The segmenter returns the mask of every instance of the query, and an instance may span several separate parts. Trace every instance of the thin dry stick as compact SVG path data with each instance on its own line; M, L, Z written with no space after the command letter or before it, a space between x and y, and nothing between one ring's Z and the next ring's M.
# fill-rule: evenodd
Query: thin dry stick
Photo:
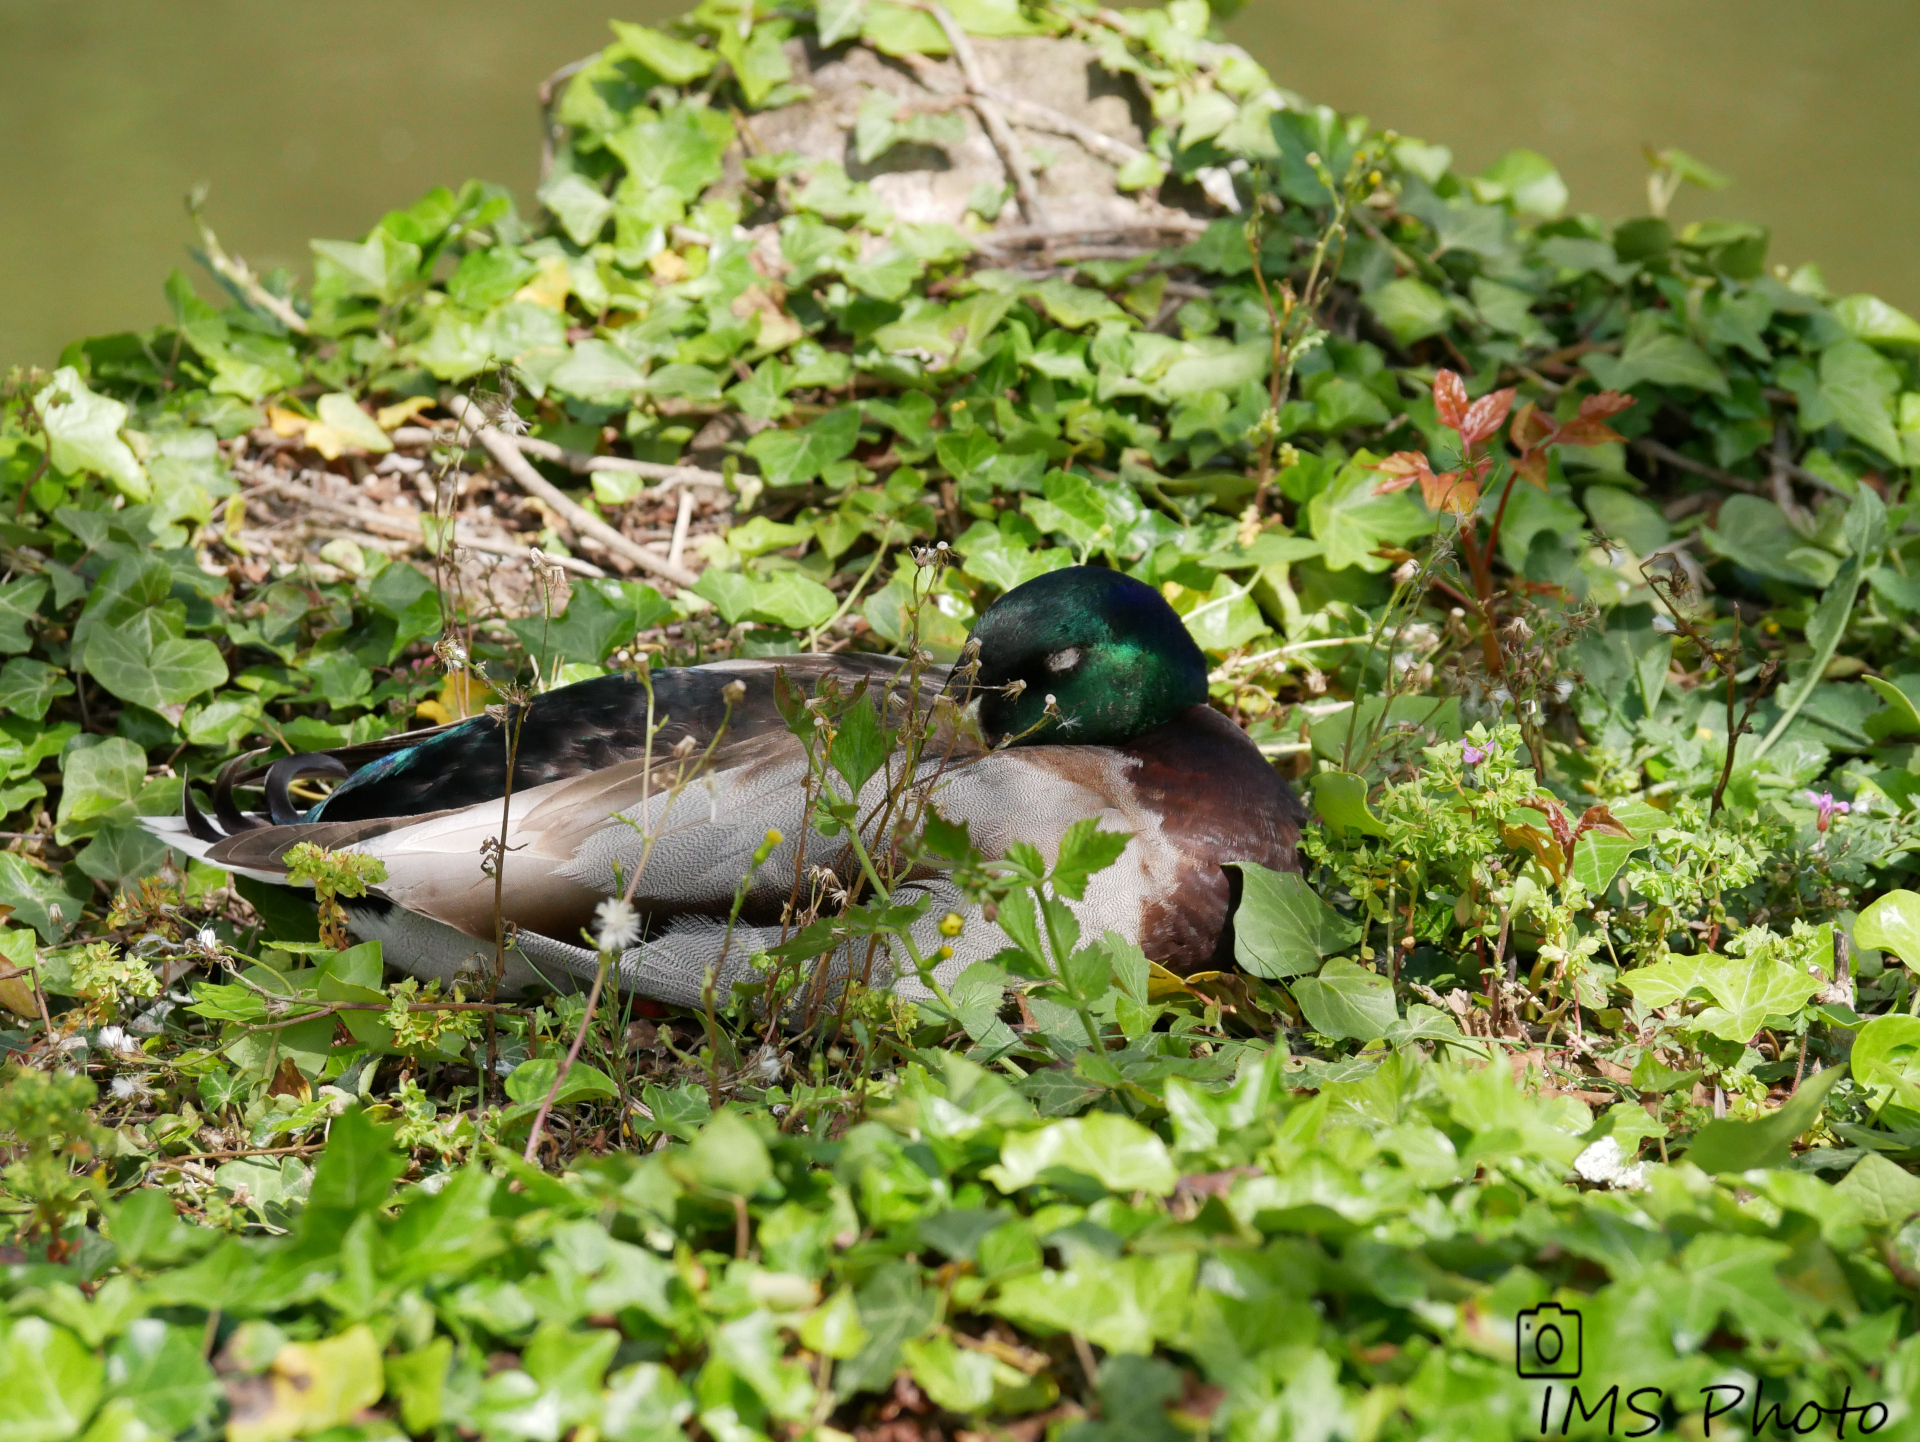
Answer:
M487 422L472 402L463 396L450 397L449 406L463 420L474 425L474 436L505 473L525 490L550 506L577 532L592 537L610 551L641 568L681 586L692 586L698 578L684 567L638 545L610 525L586 511L538 473L512 439Z
M190 193L186 201L189 214L198 229L210 268L243 292L252 304L269 314L289 330L303 336L309 333L308 323L287 300L268 291L243 260L227 252L201 213L206 191L202 186Z
M1050 107L994 89L986 89L986 97L1017 117L1027 126L1073 139L1090 152L1115 165L1123 165L1144 154L1140 149Z
M1014 184L1022 215L1030 225L1047 225L1047 211L1039 196L1026 155L999 105L994 100L966 32L939 0L904 0L908 4L932 16L944 31L966 83L972 104Z
M694 499L691 489L681 488L677 510L667 557L667 564L676 566L681 565L694 509Z
M521 453L564 466L578 474L601 472L631 473L664 483L642 495L659 496L677 485L701 485L725 491L728 483L724 474L703 468L676 463L660 463L619 456L595 455L566 448L547 440L530 436L510 437ZM402 426L390 433L394 444L400 447L432 445L446 438L430 426Z

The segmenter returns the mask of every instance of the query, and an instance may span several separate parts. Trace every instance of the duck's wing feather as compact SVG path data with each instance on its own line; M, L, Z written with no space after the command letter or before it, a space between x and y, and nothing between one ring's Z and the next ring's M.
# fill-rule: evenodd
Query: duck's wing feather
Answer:
M648 686L630 672L596 678L544 693L522 707L322 754L351 773L316 810L315 820L346 821L456 809L505 795L509 765L516 792L608 768L647 755L649 715L657 728L650 747L657 756L688 740L703 751L723 732L729 742L785 730L776 699L777 677L808 694L829 676L844 684L896 685L906 664L898 657L862 655L811 655L720 662L692 668L664 668L650 673ZM257 765L222 778L223 787L266 781L272 797L271 767ZM923 705L947 685L947 668L933 667L918 677ZM724 691L737 680L745 688L742 700L729 708ZM275 765L292 775L285 760Z

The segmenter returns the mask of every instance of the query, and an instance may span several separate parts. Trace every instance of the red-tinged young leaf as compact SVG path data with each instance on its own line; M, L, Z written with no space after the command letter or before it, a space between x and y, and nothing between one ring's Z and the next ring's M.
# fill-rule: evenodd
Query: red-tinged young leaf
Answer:
M1575 843L1583 836L1591 832L1630 840L1634 839L1631 831L1613 815L1605 804L1595 804L1586 809L1573 833Z
M1570 862L1577 837L1564 811L1556 800L1546 797L1535 797L1520 803L1525 807L1543 812L1555 838Z
M1434 479L1427 456L1409 450L1392 454L1371 468L1384 473L1386 478L1376 484L1373 492L1377 495L1389 494L1406 489L1417 481L1425 488Z
M1515 470L1520 476L1538 489L1546 490L1548 485L1548 464L1545 450L1534 450L1525 453L1515 461Z
M1469 409L1469 402L1464 382L1458 374L1450 370L1442 369L1436 374L1433 385L1433 395L1438 416L1442 424L1458 432L1463 431Z
M1635 404L1635 398L1616 391L1606 391L1583 399L1576 415L1559 428L1553 439L1555 443L1582 446L1621 442L1625 439L1605 423L1607 419Z
M1555 427L1551 418L1530 401L1520 406L1513 416L1509 431L1509 441L1524 456L1539 449L1555 436Z
M1479 504L1483 480L1492 465L1491 458L1483 457L1471 466L1437 475L1430 472L1420 478L1423 497L1430 509L1467 517Z
M1554 437L1555 444L1589 446L1613 442L1620 442L1625 439L1602 421L1574 417L1560 428Z
M1458 430L1464 443L1469 447L1480 444L1495 435L1505 422L1516 395L1515 388L1509 387L1488 394L1472 404L1468 409Z

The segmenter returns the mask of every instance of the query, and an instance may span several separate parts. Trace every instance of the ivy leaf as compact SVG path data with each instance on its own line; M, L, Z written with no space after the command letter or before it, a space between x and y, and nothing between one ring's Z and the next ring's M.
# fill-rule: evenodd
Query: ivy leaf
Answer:
M755 587L751 580L739 572L710 567L700 575L691 590L696 595L712 603L729 626L748 620L754 611Z
M125 404L90 391L74 367L63 366L55 370L52 381L34 396L33 402L50 442L49 457L52 466L71 474L94 474L104 477L132 501L144 502L152 495L148 477L128 444L119 436L128 414Z
M849 284L866 294L882 300L897 301L905 297L924 271L924 264L897 247L888 246L868 260L846 263L840 268Z
M1649 844L1653 828L1667 824L1667 815L1643 802L1620 802L1611 807L1614 818L1634 834L1630 837L1622 837L1598 830L1590 830L1579 837L1575 845L1573 862L1570 873L1586 890L1590 896L1597 896L1612 880L1629 856Z
M1920 322L1889 304L1869 294L1855 294L1835 302L1832 308L1834 317L1847 332L1857 340L1884 347L1920 348Z
M522 1063L509 1074L505 1084L506 1095L514 1102L537 1108L551 1090L558 1071L558 1061L552 1058L533 1058ZM611 1098L618 1095L618 1089L606 1073L577 1060L570 1069L555 1098L556 1106L583 1100Z
M91 1418L102 1394L103 1368L95 1356L66 1329L31 1315L15 1317L0 1338L0 1374L9 1380L4 1420L0 1420L0 1437L9 1442L33 1442L77 1436Z
M185 1329L151 1317L134 1321L114 1345L108 1357L107 1372L110 1396L126 1399L134 1416L159 1436L178 1436L190 1432L211 1413L225 1393L200 1353L200 1340Z
M746 452L758 462L769 487L797 486L817 479L827 466L850 455L857 441L861 416L858 407L839 407L805 426L787 430L771 429L760 432L746 444Z
M690 202L721 176L721 158L733 135L731 122L723 115L711 116L684 104L664 112L659 119L638 122L606 137L605 147L627 166L627 184L642 197L662 190L683 202Z
M1802 968L1773 960L1730 961L1713 971L1706 984L1717 1005L1705 1009L1691 1021L1695 1027L1725 1041L1746 1045L1770 1015L1792 1016L1821 985L1821 980Z
M1038 303L1046 315L1058 325L1077 331L1102 321L1127 321L1126 314L1103 292L1055 277L1028 288L1026 294Z
M1903 457L1903 449L1893 421L1893 402L1900 389L1900 373L1892 362L1861 340L1846 340L1829 347L1821 354L1819 365L1819 393L1833 417L1849 435L1897 462Z
M550 623L539 615L507 622L530 655L573 662L597 665L642 630L657 624L670 612L670 604L651 586L617 581L575 580L564 612Z
M1801 586L1820 587L1830 582L1839 569L1839 561L1829 552L1810 544L1793 528L1775 502L1758 496L1738 495L1727 497L1712 527L1704 527L1701 533L1712 551L1761 576Z
M1386 836L1386 827L1371 811L1367 798L1369 787L1364 778L1352 772L1333 770L1317 773L1312 782L1316 811L1337 836L1351 830L1365 836Z
M926 1332L939 1314L939 1301L922 1283L916 1266L897 1260L882 1261L855 1293L859 1324L869 1338L857 1354L836 1370L835 1389L843 1397L864 1389L882 1389L889 1384L897 1369L902 1345Z
M182 636L180 622L164 608L148 607L123 620L94 627L88 633L84 663L86 671L117 698L163 713L227 682L229 672L219 649L209 640Z
M34 865L29 859L15 852L0 852L0 905L11 906L15 920L31 925L46 944L54 944L80 920L82 907L92 887L86 881L70 882L63 874ZM56 924L52 917L52 908L58 906L61 920Z
M16 656L10 658L0 670L0 709L32 721L42 721L51 703L58 698L73 694L75 686L60 670L41 661Z
M1236 961L1250 974L1271 979L1304 976L1320 969L1323 959L1355 943L1359 929L1319 897L1297 873L1272 871L1252 863L1242 863L1243 892L1233 920Z
M1328 487L1312 497L1307 507L1309 528L1322 547L1327 568L1334 571L1355 567L1370 572L1385 571L1391 562L1373 553L1385 546L1399 545L1432 531L1432 516L1408 490L1385 495L1376 494L1377 473L1369 467L1373 457L1363 452L1334 478Z
M1621 977L1620 983L1644 1005L1654 1008L1669 1006L1698 990L1712 995L1712 981L1719 968L1727 964L1728 959L1714 953L1670 957L1664 961L1636 968Z
M0 586L0 654L10 655L28 651L33 643L27 628L36 617L39 606L50 584L44 577L24 576Z
M871 0L861 30L862 38L884 54L898 58L913 55L947 55L951 47L944 30L932 16L921 11L881 0Z
M369 587L368 600L376 614L388 617L395 622L395 634L389 648L389 661L398 656L411 642L424 636L439 634L442 624L439 596L431 581L414 566L406 564L387 565Z
M537 198L560 223L568 237L583 248L593 243L614 211L614 203L596 185L577 173L569 172L550 178L538 191Z
M134 802L145 783L147 768L146 751L127 738L115 736L69 753L63 766L61 796L56 821L56 837L64 844L93 833L103 820L132 818Z
M760 1133L735 1110L722 1109L707 1122L686 1152L677 1157L677 1169L689 1184L717 1193L751 1197L773 1176L772 1161Z
M610 53L624 52L653 72L670 85L683 86L708 74L716 63L716 56L710 51L647 26L616 20L609 22L619 41Z
M590 338L578 342L548 377L549 387L594 404L615 405L630 402L637 394L650 389L649 378L617 347L606 341Z
M776 572L768 580L753 583L751 617L795 630L807 630L821 625L833 616L839 605L839 598L826 587L794 570Z
M1455 314L1455 304L1427 283L1412 277L1404 277L1380 287L1365 298L1365 305L1402 346L1443 332L1451 325Z
M1288 983L1309 1025L1324 1036L1369 1041L1384 1037L1398 1019L1392 985L1387 978L1346 957L1328 961L1317 976L1300 976Z
M309 245L315 256L315 291L318 296L330 289L347 296L364 296L388 305L398 302L416 285L423 254L420 247L379 227L362 243L314 239Z
M407 1158L393 1150L395 1128L378 1126L357 1106L349 1108L333 1122L326 1150L316 1170L308 1200L310 1207L362 1213L382 1206L395 1182L408 1168Z
M778 88L793 78L793 71L785 52L785 43L792 32L792 21L784 19L761 19L744 37L736 26L721 26L718 42L720 51L731 67L749 106L756 109L765 104Z
M1894 952L1910 970L1920 970L1920 893L1905 889L1895 889L1884 893L1861 911L1853 929L1854 942L1859 946Z
M1858 1207L1865 1221L1895 1230L1920 1211L1920 1179L1886 1157L1870 1152L1858 1161L1834 1190L1847 1197Z
M1156 1196L1169 1196L1179 1177L1165 1143L1140 1123L1114 1113L1096 1112L1086 1116L1057 1121L1035 1131L1011 1134L1002 1144L999 1164L982 1172L982 1176L1004 1192L1015 1192L1058 1170L1092 1177L1111 1190L1121 1192L1141 1191Z
M867 0L820 0L815 10L819 44L824 48L830 48L860 32L866 21Z
M1581 363L1604 389L1624 391L1641 382L1706 391L1723 396L1730 394L1726 375L1695 342L1665 327L1659 312L1647 311L1637 314L1629 324L1619 358L1597 353L1588 354Z
M1685 1156L1709 1175L1782 1165L1789 1157L1792 1142L1815 1124L1829 1090L1849 1072L1844 1062L1804 1079L1794 1096L1771 1114L1750 1122L1723 1118L1710 1121L1699 1130Z

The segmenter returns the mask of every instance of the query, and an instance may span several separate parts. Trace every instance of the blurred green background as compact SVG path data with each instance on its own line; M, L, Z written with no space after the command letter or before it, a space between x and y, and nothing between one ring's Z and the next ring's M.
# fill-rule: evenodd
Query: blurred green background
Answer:
M298 6L233 0L0 0L0 365L50 362L69 339L161 320L161 283L172 266L189 266L182 196L199 180L213 185L207 213L225 242L259 268L305 264L308 237L351 237L432 185L483 176L530 192L538 150L534 87L556 67L600 46L610 9L605 0L456 4L449 0L306 0ZM1251 0L1229 27L1286 88L1450 147L1472 169L1519 145L1543 151L1561 166L1578 208L1619 216L1645 209L1642 145L1679 146L1736 178L1730 191L1682 196L1676 218L1715 214L1771 226L1774 262L1817 261L1836 290L1867 289L1920 313L1920 8L1906 0L1610 0L1605 6L1493 0ZM641 0L618 9L621 18L655 22L684 8L679 0Z

